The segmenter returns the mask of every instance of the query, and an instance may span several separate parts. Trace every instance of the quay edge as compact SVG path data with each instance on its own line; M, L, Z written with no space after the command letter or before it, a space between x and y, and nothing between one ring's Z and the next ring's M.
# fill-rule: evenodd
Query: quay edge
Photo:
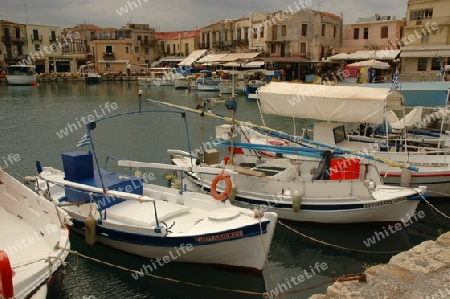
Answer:
M337 282L327 288L327 293L313 295L308 299L332 299L355 298L376 299L383 298L387 299L392 298L400 299L423 298L450 298L450 232L443 234L435 241L426 241L405 252L402 252L392 257L388 263L370 267L365 272L367 281L366 283L355 281Z

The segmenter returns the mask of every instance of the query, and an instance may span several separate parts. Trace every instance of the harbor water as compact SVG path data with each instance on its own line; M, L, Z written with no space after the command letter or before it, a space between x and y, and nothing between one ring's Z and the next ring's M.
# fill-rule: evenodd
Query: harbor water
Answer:
M300 292L296 291L321 284L342 275L362 272L369 266L387 262L398 251L405 251L426 240L434 239L442 233L450 230L450 221L437 213L421 202L418 209L425 217L417 217L402 229L392 233L384 227L360 225L324 225L282 222L303 235L298 234L282 225L277 226L265 269L261 275L212 266L171 262L148 272L149 276L137 277L133 271L140 271L150 264L150 260L120 252L99 244L92 246L85 245L83 236L71 234L72 249L84 255L103 261L103 263L71 254L63 275L56 278L51 287L48 298L80 299L115 298L261 298L265 291L289 292L281 298L307 298L313 294L325 292L328 283ZM146 99L158 100L194 108L205 98L217 98L220 94L185 90L176 90L172 87L158 87L140 88L136 82L103 82L97 85L88 85L83 82L45 82L33 87L0 85L0 137L0 164L23 176L34 174L36 161L40 161L42 165L62 169L61 153L76 150L76 146L85 132L84 122L115 114L136 111L139 106L138 90L142 89L141 109L155 112L129 115L98 122L92 136L99 163L103 167L108 156L151 162L170 163L167 149L195 150L202 142L215 143L215 126L224 123L216 119L204 118L196 114L187 113L185 118L174 109L149 103ZM246 100L244 96L238 96L237 119L262 125L257 102ZM274 116L264 116L265 125L294 134L292 119ZM450 215L450 198L432 200L433 205L445 213ZM165 170L146 170L148 177L154 178L154 183L164 184ZM212 111L225 116L232 116L222 101L208 106ZM295 120L296 133L301 133L301 128L309 128L313 121ZM108 169L119 170L114 160L109 160ZM304 278L301 282L296 279L300 274ZM119 266L124 269L111 267L108 263Z

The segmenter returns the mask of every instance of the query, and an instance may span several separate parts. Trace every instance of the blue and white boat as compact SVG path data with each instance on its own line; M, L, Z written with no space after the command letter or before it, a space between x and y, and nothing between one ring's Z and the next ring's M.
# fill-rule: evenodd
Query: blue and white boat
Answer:
M184 192L183 188L171 188L146 183L139 170L147 167L166 169L181 173L175 176L180 179L177 186L184 186L182 175L187 169L171 165L136 162L125 160L119 161L118 165L124 167L128 171L135 167L135 175L125 175L99 168L90 131L101 121L108 117L88 124L88 132L78 146L90 144L92 151L76 151L62 154L64 172L50 167L42 167L37 163L41 189L48 190L57 204L61 206L73 219L75 231L83 234L93 243L94 238L102 243L123 251L166 263L172 261L211 264L240 268L255 271L262 271L266 261L278 216L271 212L264 212L236 207L224 198L217 200L209 195L193 192ZM221 169L209 169L214 173L223 175L225 180L229 180ZM139 110L135 113L155 112Z

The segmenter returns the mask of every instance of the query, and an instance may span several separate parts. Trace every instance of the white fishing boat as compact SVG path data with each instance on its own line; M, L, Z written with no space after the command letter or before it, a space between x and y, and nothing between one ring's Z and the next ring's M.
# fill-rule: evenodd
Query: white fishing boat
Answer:
M181 74L177 73L177 69L175 68L163 67L153 67L155 68L150 68L150 78L148 78L148 83L149 81L150 86L174 86L175 84L175 80L183 77Z
M219 85L221 82L220 78L214 77L212 76L212 72L207 70L200 72L200 75L195 82L197 86L197 90L202 91L220 92Z
M218 161L218 154L214 150L204 151L204 160L199 159L198 163L206 169L186 172L189 178L188 190L197 191L204 191L231 196L231 200L237 205L247 207L257 206L277 213L280 218L295 221L324 223L328 224L359 223L384 223L407 222L413 214L422 196L426 196L426 187L414 188L407 188L383 185L377 170L372 164L356 159L333 158L331 153L325 154L321 161L318 157L306 158L298 155L296 160L292 159L296 152L291 150L291 159L270 159L262 160L253 154L253 162L247 157L236 154L231 165L227 165L226 160ZM169 150L172 162L178 166L187 168L192 162L190 154L178 151ZM218 183L218 177L205 170L212 167L221 168L233 171L228 181ZM259 150L272 150L264 145L260 147L246 143L252 146L252 151ZM236 144L237 152L241 152L245 143Z
M234 83L234 87L232 81L227 81L225 82L221 82L219 85L219 90L221 94L244 94L246 89L246 86L244 82L242 81L236 81L238 82Z
M93 69L89 69L87 73L85 78L85 82L89 84L97 84L101 83L102 77L102 76Z
M175 84L174 82L175 88L176 89L188 89L195 90L197 89L196 78L196 77L192 75L181 78L175 79Z
M208 195L143 183L143 179L133 176L126 176L102 169L94 169L92 152L71 152L62 155L64 172L51 168L45 168L39 173L42 189L49 185L53 199L66 210L73 219L75 231L88 234L95 232L90 236L102 243L123 251L145 257L164 261L165 264L170 261L200 263L227 266L259 271L263 269L274 231L277 218L275 213L263 212L235 207L228 201L218 201ZM119 166L134 167L158 167L170 169L178 169L172 165L145 164L128 161L119 162ZM93 221L90 225L89 218Z
M7 67L6 81L7 80L8 85L36 85L36 70L35 72L36 66L34 65L11 65Z
M391 91L386 88L372 88L356 86L321 86L274 82L259 89L258 94L262 113L279 115L291 117L316 119L327 121L323 123L315 123L314 136L312 141L304 139L299 136L286 136L290 140L295 140L321 147L350 149L354 152L366 153L376 157L373 162L379 170L384 182L388 184L400 185L402 169L396 167L392 167L392 163L383 163L379 160L387 160L416 167L417 171L411 173L411 177L406 180L405 184L412 187L429 186L428 191L434 197L448 196L450 192L450 162L447 149L427 150L419 147L412 151L408 144L408 140L402 139L401 134L395 137L388 134L378 140L370 139L362 141L353 141L355 136L348 134L344 123L359 123L379 124L387 121L389 111L396 110L402 110L404 106L403 96L397 91ZM401 121L406 124L407 116Z
M0 168L0 223L3 228L0 232L0 298L46 298L48 286L51 282L57 271L63 264L70 250L69 233L66 224L71 224L69 217L64 211L56 207L54 203L28 188Z
M140 86L145 86L145 87L149 86L150 83L148 79L150 78L148 77L138 77L137 79L139 87Z

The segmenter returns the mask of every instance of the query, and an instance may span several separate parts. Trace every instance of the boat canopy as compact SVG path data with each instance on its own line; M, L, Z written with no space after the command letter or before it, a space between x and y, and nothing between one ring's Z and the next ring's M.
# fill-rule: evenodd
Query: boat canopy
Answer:
M277 82L273 82L258 89L258 99L260 100L262 113L301 118L306 118L329 121L382 123L385 112L389 110L398 110L403 108L403 98L401 94L396 91L391 91L388 89L375 89L366 87L354 86L334 86Z
M409 107L421 106L430 107L442 107L447 105L448 95L450 88L450 82L409 82L405 83L399 83L397 91L401 93L404 97L405 105ZM364 84L363 87L382 88L390 88L391 83L379 83L375 84L372 83L368 84Z

